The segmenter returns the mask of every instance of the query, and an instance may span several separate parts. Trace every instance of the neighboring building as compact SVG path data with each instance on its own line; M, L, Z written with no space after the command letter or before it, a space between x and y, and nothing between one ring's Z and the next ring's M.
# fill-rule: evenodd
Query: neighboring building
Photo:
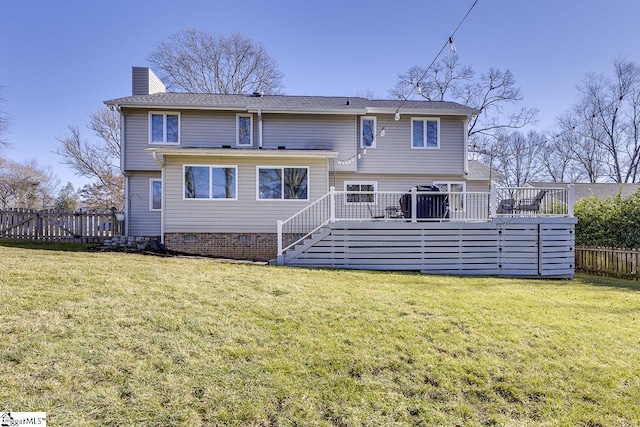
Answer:
M573 183L575 201L593 196L597 197L600 199L605 200L620 195L624 197L632 195L640 190L640 183ZM560 183L556 184L552 183L534 182L526 185L537 188L543 188L551 186L566 189L569 184L565 183Z
M328 192L330 187L347 191L406 191L415 186L435 185L444 191L467 192L489 191L489 168L467 160L467 127L469 118L479 111L451 102L372 100L356 97L233 95L166 93L164 85L149 68L133 67L133 95L104 102L122 113L122 170L126 178L127 235L136 236L161 236L168 249L230 257L269 259L276 255L276 221L286 219Z

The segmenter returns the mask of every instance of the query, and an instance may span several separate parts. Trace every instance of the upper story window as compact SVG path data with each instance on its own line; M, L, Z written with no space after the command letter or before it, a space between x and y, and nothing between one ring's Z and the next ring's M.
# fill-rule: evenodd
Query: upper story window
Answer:
M258 192L257 196L258 200L308 200L309 178L309 167L258 167Z
M363 116L361 119L361 129L360 148L375 148L376 144L376 117L370 117Z
M248 147L253 146L253 137L252 114L236 114L236 145L241 146Z
M237 166L224 166L184 165L184 199L228 199L237 200Z
M149 200L150 203L149 208L150 211L160 211L162 208L162 179L150 179Z
M180 144L180 113L174 112L149 112L149 143L156 144Z
M439 118L412 118L411 122L412 130L412 143L411 147L414 149L439 149L440 133L440 122Z

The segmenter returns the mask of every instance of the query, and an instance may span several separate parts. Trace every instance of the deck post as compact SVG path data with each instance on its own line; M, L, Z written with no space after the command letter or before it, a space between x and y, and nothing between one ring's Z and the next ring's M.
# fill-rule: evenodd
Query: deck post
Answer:
M411 192L411 222L416 224L417 220L417 187L412 187Z
M568 206L568 212L567 212L569 217L573 217L574 215L575 194L574 190L576 185L572 184L568 184L568 198L567 202Z
M497 185L496 183L492 181L491 186L489 198L489 208L490 218L495 218L497 214Z
M331 223L335 222L336 207L335 198L335 187L330 187L330 197L329 195L330 203L330 217L329 219Z
M278 244L277 253L278 257L282 256L283 252L283 232L282 234L283 226L283 221L281 220L277 220L277 236Z

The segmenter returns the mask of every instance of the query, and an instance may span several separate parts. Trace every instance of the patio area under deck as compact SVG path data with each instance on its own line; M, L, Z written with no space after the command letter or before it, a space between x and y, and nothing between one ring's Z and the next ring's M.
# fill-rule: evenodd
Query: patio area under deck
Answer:
M575 268L574 229L577 221L573 216L572 187L562 189L550 187L540 196L540 189L520 188L500 188L494 185L489 193L469 193L418 192L416 188L408 192L339 192L334 190L286 221L278 221L279 243L277 265L357 269L418 271L434 274L492 275L514 277L573 278ZM508 211L504 210L504 199L510 199ZM444 197L447 206L441 206ZM501 203L504 211L498 213Z

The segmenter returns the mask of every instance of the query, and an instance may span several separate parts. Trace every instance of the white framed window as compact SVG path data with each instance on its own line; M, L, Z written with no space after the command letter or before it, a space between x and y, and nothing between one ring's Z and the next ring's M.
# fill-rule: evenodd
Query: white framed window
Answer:
M183 170L184 189L183 194L183 199L230 200L237 200L237 166L221 165L184 165Z
M257 166L257 200L309 200L309 167L281 167Z
M449 193L449 209L456 211L464 211L466 204L466 197L464 193L466 192L466 182L435 182L434 180L433 185L441 190L441 191Z
M160 211L162 208L162 180L160 179L153 178L149 180L149 211Z
M180 112L149 112L149 144L165 144L180 145Z
M440 149L440 118L418 118L412 117L411 122L411 149Z
M345 200L345 204L376 204L376 197L375 193L377 190L378 181L344 181L344 191L347 192Z
M372 116L362 116L360 123L360 148L376 148L376 138L377 122L376 117Z
M236 146L243 147L249 147L253 146L253 135L252 114L236 114Z

